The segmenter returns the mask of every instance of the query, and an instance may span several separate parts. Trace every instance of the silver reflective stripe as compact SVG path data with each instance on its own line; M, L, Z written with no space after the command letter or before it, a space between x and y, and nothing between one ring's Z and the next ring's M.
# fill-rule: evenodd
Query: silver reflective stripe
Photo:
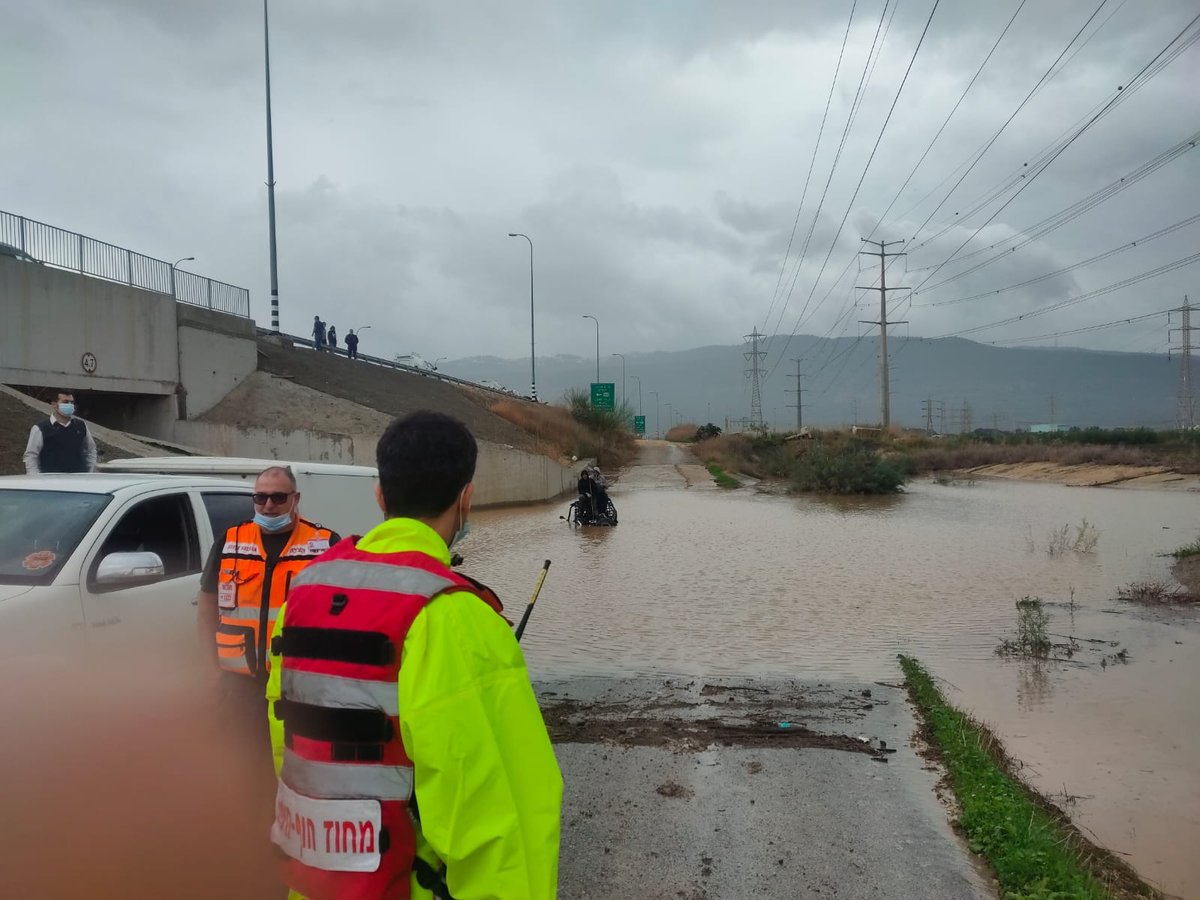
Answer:
M399 715L398 684L394 678L388 682L365 680L339 676L323 675L290 669L285 666L281 673L281 689L283 698L322 707L365 709L380 709L388 716L394 717Z
M218 663L221 668L240 674L244 674L249 667L246 657L244 654L237 657L228 657L218 656Z
M220 612L222 618L232 620L245 620L257 623L260 619L261 611L260 607L254 606L240 606L232 609L222 609ZM273 607L268 610L268 621L271 622L277 618L278 608Z
M348 560L333 560L308 566L291 581L292 588L303 585L320 585L349 589L371 589L430 597L451 587L456 587L456 583L442 576L416 568L389 564Z
M285 747L280 779L291 789L316 799L348 799L359 798L406 801L411 797L413 780L411 767L361 763L338 763L316 762L303 759Z

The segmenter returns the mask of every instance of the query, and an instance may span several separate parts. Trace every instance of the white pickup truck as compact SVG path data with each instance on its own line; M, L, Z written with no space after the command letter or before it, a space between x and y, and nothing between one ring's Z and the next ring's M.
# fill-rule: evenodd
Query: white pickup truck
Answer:
M197 651L195 601L201 572L214 536L223 535L226 528L253 515L252 482L207 477L130 474L0 476L0 685L13 671L100 657L144 667L150 659L186 665Z

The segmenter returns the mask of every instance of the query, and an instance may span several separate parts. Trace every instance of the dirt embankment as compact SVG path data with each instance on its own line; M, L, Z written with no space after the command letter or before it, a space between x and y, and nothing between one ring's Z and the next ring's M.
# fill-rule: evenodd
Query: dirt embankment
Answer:
M1175 578L1186 590L1193 597L1200 598L1200 555L1195 555L1176 560L1172 567L1172 574Z
M477 438L537 452L537 444L534 436L489 411L489 406L498 399L495 394L421 375L284 345L270 339L260 339L258 346L259 375L247 388L243 400L271 418L251 415L231 405L232 396L202 418L228 424L255 425L287 430L308 429L338 433L381 432L389 419L421 409L439 410L464 422ZM294 395L295 402L278 402L272 395L282 380L307 389Z
M1047 462L1023 462L978 466L963 471L973 476L1051 482L1069 486L1114 487L1165 490L1200 491L1200 476L1180 474L1168 467L1094 464L1066 465Z

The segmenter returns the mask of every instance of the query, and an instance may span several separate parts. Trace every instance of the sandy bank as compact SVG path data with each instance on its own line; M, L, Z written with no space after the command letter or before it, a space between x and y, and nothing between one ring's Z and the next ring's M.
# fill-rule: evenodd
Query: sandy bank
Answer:
M1166 467L1152 467L1096 464L1064 465L1047 462L1025 462L981 466L965 470L966 474L977 477L988 477L1050 482L1071 486L1107 487L1183 491L1200 491L1200 476L1180 474Z

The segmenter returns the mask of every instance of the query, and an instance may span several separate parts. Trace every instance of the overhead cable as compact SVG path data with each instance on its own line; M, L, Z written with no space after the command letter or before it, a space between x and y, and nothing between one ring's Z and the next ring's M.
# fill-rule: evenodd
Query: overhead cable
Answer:
M1033 318L1101 296L1188 265L1200 259L1200 252L1116 283L1022 314L982 325L940 335L939 338L959 336L970 334Z
M1123 87L1119 87L1115 96L1050 157L1025 179L1020 188L983 223L952 253L919 284L913 290L917 290L934 277L941 268L948 263L1027 188L1069 147L1121 101ZM1189 30L1200 20L1198 13L1166 46L1129 81L1127 85L1134 85L1141 81L1146 72Z
M1144 244L1200 221L1199 213L1170 226L1069 266L1005 287L965 297L927 303L913 303L916 308L932 308L989 298L999 294L1024 287L1070 272ZM914 296L919 292L913 292Z
M821 142L844 54L858 0L854 0L847 23L846 29L833 76L824 111L801 197L775 288L767 314L763 321L764 328L768 328L772 313L777 301L793 243Z

